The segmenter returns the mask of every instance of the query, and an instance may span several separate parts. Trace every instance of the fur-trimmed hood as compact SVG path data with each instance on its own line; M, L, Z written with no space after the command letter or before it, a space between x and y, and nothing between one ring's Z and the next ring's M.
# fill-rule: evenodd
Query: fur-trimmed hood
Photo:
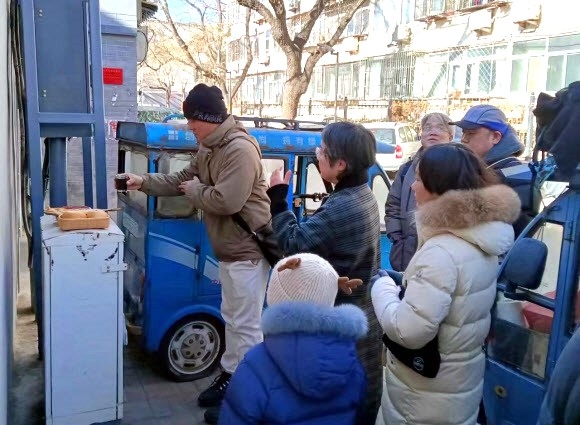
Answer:
M262 328L264 335L264 344L268 353L295 390L306 396L318 399L324 399L343 389L357 364L359 362L356 351L356 340L364 336L369 328L364 311L353 305L341 305L337 307L325 307L318 304L298 302L284 302L267 308L264 312L262 320Z
M456 190L447 192L436 199L425 204L418 208L416 215L416 221L419 238L419 246L423 245L427 240L439 234L451 233L469 242L478 246L484 251L492 255L499 255L507 251L513 242L513 229L512 225L520 215L521 202L516 192L506 185L495 185L475 190Z

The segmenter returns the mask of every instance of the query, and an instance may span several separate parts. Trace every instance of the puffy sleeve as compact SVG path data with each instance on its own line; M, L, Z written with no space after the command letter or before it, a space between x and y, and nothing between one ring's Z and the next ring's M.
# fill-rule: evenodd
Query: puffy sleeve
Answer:
M457 285L458 271L449 253L443 248L437 245L423 247L416 255L412 270L407 270L410 274L405 276L407 283L406 291L403 300L399 300L397 294L392 291L388 285L373 285L372 296L375 312L384 331L390 339L409 349L417 349L423 347L437 335L441 323L447 316L449 312L453 294Z
M258 425L263 423L265 410L268 400L268 395L264 386L248 362L245 359L237 368L228 386L225 397L220 410L219 420L218 425Z

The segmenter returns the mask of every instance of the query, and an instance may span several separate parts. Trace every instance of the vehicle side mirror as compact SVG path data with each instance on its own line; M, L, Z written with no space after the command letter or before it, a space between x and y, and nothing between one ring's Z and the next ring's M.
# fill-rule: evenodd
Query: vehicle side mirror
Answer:
M518 240L510 250L506 259L497 282L505 283L505 290L504 294L506 298L515 299L523 299L523 295L516 292L518 287L533 290L537 289L540 286L547 260L548 249L544 242L531 238L523 238Z

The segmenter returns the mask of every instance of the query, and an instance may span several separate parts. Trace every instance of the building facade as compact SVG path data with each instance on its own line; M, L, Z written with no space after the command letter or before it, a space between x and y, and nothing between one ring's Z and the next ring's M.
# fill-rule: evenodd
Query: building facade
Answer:
M460 115L473 103L489 102L502 107L513 123L525 133L528 126L530 105L540 91L553 92L580 78L580 29L572 11L574 0L371 0L356 13L335 49L338 55L325 55L316 67L307 92L301 98L299 115L331 115L336 97L341 117L345 104L349 119L365 121L390 119L416 121L422 114L431 110L442 110L454 116ZM250 31L254 61L235 103L249 105L244 112L254 114L253 105L262 103L263 115L279 116L286 65L285 56L272 40L269 26L254 16L251 20ZM245 54L240 41L245 31L243 9L236 4L229 4L228 13L232 33L228 46L227 67L234 80L243 66ZM305 49L327 40L342 11L336 10L320 18ZM302 17L312 6L313 0L289 1L289 28L299 27ZM338 74L338 92L334 89Z

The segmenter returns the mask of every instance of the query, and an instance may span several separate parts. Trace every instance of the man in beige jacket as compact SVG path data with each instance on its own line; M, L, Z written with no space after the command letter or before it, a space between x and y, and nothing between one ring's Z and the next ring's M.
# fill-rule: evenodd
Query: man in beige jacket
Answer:
M270 267L259 248L248 233L233 221L232 214L239 213L253 231L271 226L270 202L266 192L268 188L261 163L261 153L258 143L227 111L221 90L217 87L198 84L189 93L183 104L183 112L199 144L198 154L184 170L171 174L146 174L141 176L130 174L127 184L129 190L139 190L153 196L186 195L195 207L204 211L204 220L213 250L218 260L222 294L221 314L225 322L225 351L221 360L223 371L206 391L201 393L198 400L201 407L212 407L220 404L232 374L250 348L262 341L260 321ZM206 422L216 423L217 408L206 411Z

